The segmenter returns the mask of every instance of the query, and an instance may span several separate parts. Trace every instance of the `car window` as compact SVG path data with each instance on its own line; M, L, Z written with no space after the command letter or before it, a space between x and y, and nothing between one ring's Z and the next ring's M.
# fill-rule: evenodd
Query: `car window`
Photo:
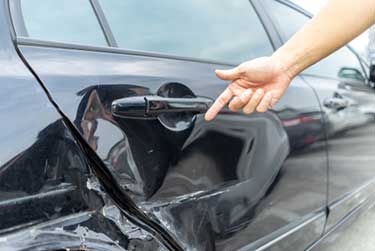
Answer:
M365 81L365 79L362 68L358 59L346 46L331 55L312 66L305 70L304 73L312 74L332 78L339 78L348 79L352 80Z
M247 59L272 54L273 48L259 19L248 0L167 0L163 1L157 0L140 1L134 0L101 0L100 3L114 35L120 48L155 52L202 59L207 59L231 63L239 63Z
M346 78L348 79L364 81L364 76L363 71L357 56L346 47L344 47L304 71L305 73L332 78ZM308 22L310 18L299 12L283 4L273 0L268 0L267 3L269 12L279 28L279 32L284 42L293 36L298 30L302 28L304 24Z
M20 5L27 34L31 38L35 39L52 41L74 43L99 46L107 46L105 38L89 0L66 0L62 1L40 0L20 0Z
M267 0L267 6L268 6L267 10L271 13L272 17L279 27L279 32L283 40L283 41L287 41L291 37L307 23L310 19L310 18L295 10L285 5L274 0Z

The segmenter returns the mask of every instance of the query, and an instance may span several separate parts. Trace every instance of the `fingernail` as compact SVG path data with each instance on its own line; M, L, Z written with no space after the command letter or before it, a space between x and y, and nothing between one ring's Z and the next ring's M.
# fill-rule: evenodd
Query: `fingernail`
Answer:
M204 118L206 121L210 121L211 119L209 115L205 114Z

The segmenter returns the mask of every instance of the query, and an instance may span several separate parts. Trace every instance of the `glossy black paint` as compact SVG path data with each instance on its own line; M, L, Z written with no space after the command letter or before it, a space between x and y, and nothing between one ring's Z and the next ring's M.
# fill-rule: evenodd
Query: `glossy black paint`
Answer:
M326 178L325 144L322 140L323 129L319 127L321 119L319 104L312 89L298 78L284 98L272 112L254 115L250 117L225 111L213 123L206 123L200 114L186 130L174 130L165 124L171 121L169 117L162 117L157 120L112 117L111 104L120 98L150 95L157 95L166 83L175 82L185 84L196 96L204 96L214 99L226 84L218 81L213 73L213 68L222 66L179 60L121 54L19 45L27 60L46 85L53 98L78 128L85 139L112 171L117 181L133 198L141 208L152 214L187 247L202 250L235 250L255 241L262 243L269 234L310 214L324 210L326 198ZM299 138L288 137L287 110L295 112L298 120L298 113L313 116L313 119L299 119L294 130L306 135L306 141L295 143ZM306 245L322 234L324 221L319 221L300 245ZM296 93L304 97L304 102L291 102ZM309 125L316 121L318 126L310 136ZM177 86L173 86L170 91L181 97ZM290 144L300 146L290 152ZM307 150L316 147L313 155ZM48 55L48 64L44 64L46 55ZM304 164L303 168L299 167L301 159ZM305 203L298 203L304 197ZM306 180L297 183L296 179Z
M361 196L356 195L356 191L365 185L372 187L374 182L375 172L375 160L374 156L375 150L375 90L367 78L370 70L366 63L357 54L352 48L348 47L352 54L353 58L357 57L358 65L361 65L361 69L354 69L356 74L343 74L343 70L352 69L347 67L346 62L342 62L342 65L335 78L331 78L323 77L319 75L301 74L301 76L315 91L322 107L323 124L327 140L327 148L329 172L328 193L328 199L327 203L330 212L325 231L327 233L342 219L351 212L354 208L368 200L373 201L370 197L371 192L362 193ZM311 15L288 1L276 0L310 17ZM279 47L284 41L281 40L275 42Z
M375 175L375 160L374 156L375 150L375 92L373 88L366 86L364 82L354 83L354 87L349 87L346 80L334 80L321 78L317 76L304 76L303 78L311 84L317 91L318 96L323 104L322 109L324 115L325 125L328 141L329 181L328 200L329 206L342 199L364 184L373 181ZM328 219L327 231L335 225L342 217L350 212L357 204L353 204L345 207L331 208L331 213ZM331 106L323 103L325 101L334 99L339 102L339 106Z
M373 176L372 159L368 158L373 148L370 137L374 124L372 120L342 129L354 134L351 139L341 135L336 116L347 118L351 114L369 115L360 109L371 103L372 96L358 91L358 85L341 82L325 93L320 79L310 76L297 77L283 98L270 112L248 116L224 110L214 122L206 123L201 115L189 111L160 113L152 119L140 119L134 116L116 116L116 105L122 102L147 97L162 97L171 101L205 97L205 102L215 99L226 85L214 76L214 69L229 67L214 63L118 49L59 44L20 38L17 46L25 62L20 59L11 40L6 5L0 6L0 35L0 62L0 86L1 133L0 182L0 246L10 250L56 250L68 248L102 250L179 250L183 247L188 250L303 250L321 237L327 224L326 232L365 199L370 190L366 187L352 201L350 191L365 183ZM356 160L365 172L357 173L352 164L340 169L332 156L332 149L348 155L352 150L344 146L348 139L369 148L355 152L361 154ZM334 101L347 96L358 101L338 107L324 106L325 97ZM269 19L263 20L270 34L277 35ZM281 44L279 37L271 35L273 45ZM343 187L342 176L354 176ZM339 139L340 148L332 144L332 139ZM326 211L329 206L331 212L326 223ZM328 160L331 164L328 179Z
M369 80L373 83L374 83L373 87L375 87L374 84L375 86L375 65L371 65L370 67L369 74Z
M176 113L189 112L194 114L199 113L205 113L213 102L212 99L205 98L199 97L179 98L175 98L155 96L139 96L135 97L131 97L125 98L118 100L112 101L112 111L113 115L121 117L136 118L158 118L161 114L172 113Z
M0 160L0 250L54 250L77 249L81 250L87 248L95 250L126 250L141 246L146 250L168 250L154 236L130 222L123 212L112 203L113 199L103 191L97 177L93 174L87 157L59 113L50 101L40 84L18 56L11 38L10 25L7 14L7 6L5 1L0 1L0 73L0 119L1 123L0 144L1 151Z

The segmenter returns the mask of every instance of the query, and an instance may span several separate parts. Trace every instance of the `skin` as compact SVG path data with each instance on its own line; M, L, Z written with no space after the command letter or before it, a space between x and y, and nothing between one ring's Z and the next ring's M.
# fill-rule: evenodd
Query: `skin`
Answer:
M286 43L271 56L259 58L246 62L230 70L216 70L217 77L231 82L210 108L205 115L205 119L209 121L215 118L218 113L229 103L228 107L232 111L237 111L242 109L245 114L250 114L255 111L260 112L265 112L273 106L282 96L290 84L294 77L308 67L329 55L349 42L375 23L375 0L330 0L313 19L309 22Z

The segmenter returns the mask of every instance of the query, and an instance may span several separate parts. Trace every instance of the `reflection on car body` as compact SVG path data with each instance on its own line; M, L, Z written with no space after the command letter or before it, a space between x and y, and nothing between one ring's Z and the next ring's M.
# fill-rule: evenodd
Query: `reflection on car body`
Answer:
M39 4L24 0L0 0L0 73L0 109L3 113L0 129L0 247L6 250L143 250L294 250L319 249L319 245L334 246L327 239L340 224L373 203L375 135L375 104L369 69L349 46L296 77L281 100L268 112L248 115L224 109L213 122L208 123L203 120L204 110L227 85L214 76L214 69L229 67L246 59L270 54L309 19L303 10L285 0L241 0L216 2L212 0L179 2L162 5L157 1L148 2L68 0L56 2L38 0ZM236 44L232 38L216 30L224 25L241 31Z

